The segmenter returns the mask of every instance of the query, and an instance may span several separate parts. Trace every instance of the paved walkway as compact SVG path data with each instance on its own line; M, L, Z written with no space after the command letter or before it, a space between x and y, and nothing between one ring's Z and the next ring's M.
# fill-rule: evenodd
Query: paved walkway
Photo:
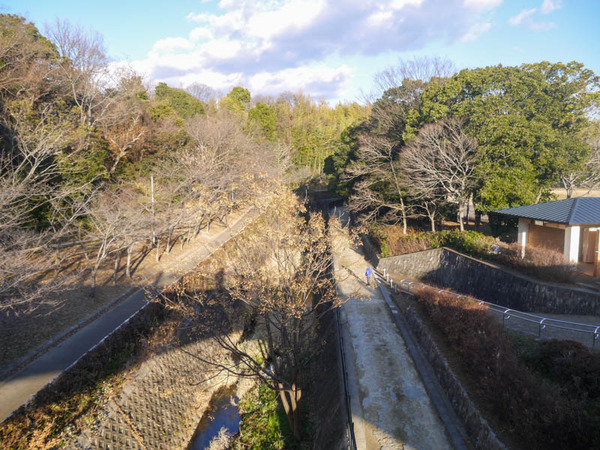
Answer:
M152 291L159 291L173 283L190 271L219 248L233 236L238 233L259 214L255 209L244 215L229 228L219 232L209 243L191 249L180 257L178 261L156 275L155 279L139 289L126 299L86 326L64 340L33 361L13 376L0 383L0 422L4 421L10 414L66 369L72 365L130 317L142 308L153 298Z
M431 400L395 323L391 312L377 286L365 286L364 272L368 264L362 255L355 248L345 234L332 226L332 247L338 292L347 301L341 310L341 325L347 347L346 354L353 356L348 363L348 372L353 418L358 449L444 449L453 448L444 426Z

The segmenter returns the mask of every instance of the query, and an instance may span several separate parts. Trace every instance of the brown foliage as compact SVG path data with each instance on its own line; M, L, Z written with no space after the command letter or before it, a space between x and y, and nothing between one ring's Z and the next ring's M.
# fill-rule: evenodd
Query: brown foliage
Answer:
M504 332L501 325L478 303L450 293L442 293L432 288L424 287L416 295L436 327L440 329L459 357L460 365L477 389L480 396L506 430L527 448L597 448L600 443L598 388L599 384L600 358L579 344L561 341L547 342L540 345L540 352L528 357L527 364L518 356L514 344Z

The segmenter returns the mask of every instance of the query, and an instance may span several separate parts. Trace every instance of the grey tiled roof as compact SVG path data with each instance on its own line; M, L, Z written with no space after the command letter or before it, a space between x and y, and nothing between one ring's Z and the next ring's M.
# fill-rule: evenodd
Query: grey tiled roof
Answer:
M577 197L563 200L523 206L505 209L496 210L495 213L511 216L558 223L569 225L594 224L600 224L600 197Z

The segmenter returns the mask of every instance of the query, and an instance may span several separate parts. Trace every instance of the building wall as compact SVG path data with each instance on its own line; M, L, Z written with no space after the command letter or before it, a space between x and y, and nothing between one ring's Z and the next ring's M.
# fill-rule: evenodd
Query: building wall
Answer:
M535 247L558 251L563 254L564 248L565 229L562 229L530 224L529 227L529 232L528 245Z

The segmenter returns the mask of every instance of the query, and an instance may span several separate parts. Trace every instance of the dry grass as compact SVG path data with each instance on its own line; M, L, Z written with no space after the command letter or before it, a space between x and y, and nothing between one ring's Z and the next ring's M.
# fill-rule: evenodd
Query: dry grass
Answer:
M499 255L493 255L493 259L522 273L545 281L564 283L574 283L576 279L576 265L565 264L563 254L553 250L541 248L527 247L524 258L521 257L521 248L517 242L510 244L502 244Z
M573 192L573 197L583 197L581 196L590 197L600 197L600 189L594 189L588 192L588 189L575 189L574 194ZM552 189L552 194L556 196L557 200L562 200L567 198L565 189L560 188Z

